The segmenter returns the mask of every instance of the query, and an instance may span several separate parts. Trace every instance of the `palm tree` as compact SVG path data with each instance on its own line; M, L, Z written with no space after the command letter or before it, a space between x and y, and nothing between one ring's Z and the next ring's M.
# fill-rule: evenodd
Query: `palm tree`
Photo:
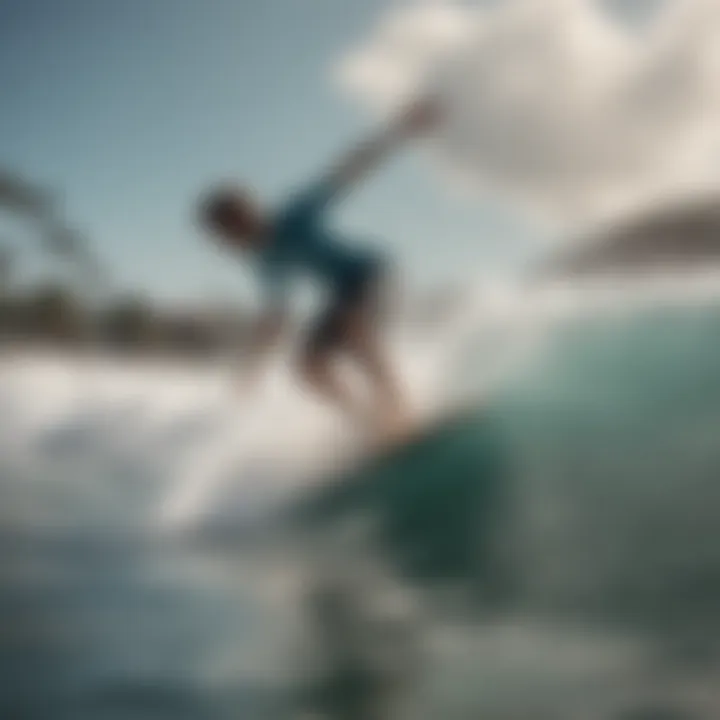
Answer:
M90 287L95 287L101 277L106 280L105 268L91 248L89 241L84 235L66 222L59 211L56 195L44 188L31 183L15 173L0 169L0 206L11 212L29 218L36 226L41 249L53 259L68 261L74 264L84 281L92 280Z
M7 170L0 169L0 204L9 210L29 216L40 216L49 214L52 210L53 204L52 197L48 191L30 183L18 175Z
M12 273L14 262L14 253L10 244L4 244L0 246L0 336L5 336L10 330L15 317L15 309L10 291L12 280Z
M74 295L84 300L86 304L97 304L109 286L109 276L105 267L91 247L90 242L82 233L67 222L60 212L57 196L45 188L28 181L16 173L0 169L0 207L13 214L29 219L35 228L39 249L53 262L69 263L74 272L75 279ZM1 275L4 268L0 267ZM4 260L0 259L0 266Z
M14 266L14 251L12 247L9 243L0 244L0 296L6 295L12 282L12 273Z

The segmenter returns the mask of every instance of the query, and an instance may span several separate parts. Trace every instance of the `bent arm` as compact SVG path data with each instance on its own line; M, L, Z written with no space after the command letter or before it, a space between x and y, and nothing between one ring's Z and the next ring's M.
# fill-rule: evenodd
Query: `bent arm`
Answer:
M287 323L288 293L288 279L286 270L281 266L265 262L258 268L260 281L261 309L251 324L244 346L242 374L245 384L254 384L258 379L267 358L276 347Z
M256 318L251 327L243 355L243 362L242 373L246 382L254 383L258 378L268 356L276 346L286 325L286 313L282 310L273 308L264 311Z

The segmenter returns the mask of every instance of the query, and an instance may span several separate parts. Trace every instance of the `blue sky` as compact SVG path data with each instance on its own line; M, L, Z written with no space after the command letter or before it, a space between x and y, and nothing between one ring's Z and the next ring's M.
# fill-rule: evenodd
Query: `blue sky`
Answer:
M0 5L0 92L3 99L0 164L63 191L68 216L90 236L101 254L111 262L121 286L145 290L163 298L230 298L247 291L246 273L208 247L192 224L193 201L206 184L225 178L245 179L270 201L311 176L367 129L367 119L340 94L330 78L333 66L370 28L389 3L385 0L1 0ZM432 174L421 153L409 149L369 182L337 212L339 227L387 243L411 278L421 282L445 281L527 256L535 239L534 230L487 201L457 197Z

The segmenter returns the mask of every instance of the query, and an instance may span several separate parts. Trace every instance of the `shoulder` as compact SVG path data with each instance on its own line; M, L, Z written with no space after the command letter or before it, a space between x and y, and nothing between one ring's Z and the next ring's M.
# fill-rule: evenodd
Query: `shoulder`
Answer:
M303 198L300 194L294 193L279 204L274 213L274 221L277 234L282 234L287 228L291 228L304 223L311 218L311 212Z
M316 221L323 213L329 201L334 194L334 185L326 179L318 181L305 185L291 192L288 197L280 206L277 211L276 218L281 226L292 225L300 225Z

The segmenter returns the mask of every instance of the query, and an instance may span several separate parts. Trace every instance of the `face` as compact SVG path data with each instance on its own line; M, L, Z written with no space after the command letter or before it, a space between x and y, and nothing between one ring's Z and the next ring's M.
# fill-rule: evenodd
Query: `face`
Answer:
M248 249L256 246L261 240L265 224L260 208L248 197L239 193L235 196L226 198L220 211L210 221L211 228L215 234L224 244L235 248Z

